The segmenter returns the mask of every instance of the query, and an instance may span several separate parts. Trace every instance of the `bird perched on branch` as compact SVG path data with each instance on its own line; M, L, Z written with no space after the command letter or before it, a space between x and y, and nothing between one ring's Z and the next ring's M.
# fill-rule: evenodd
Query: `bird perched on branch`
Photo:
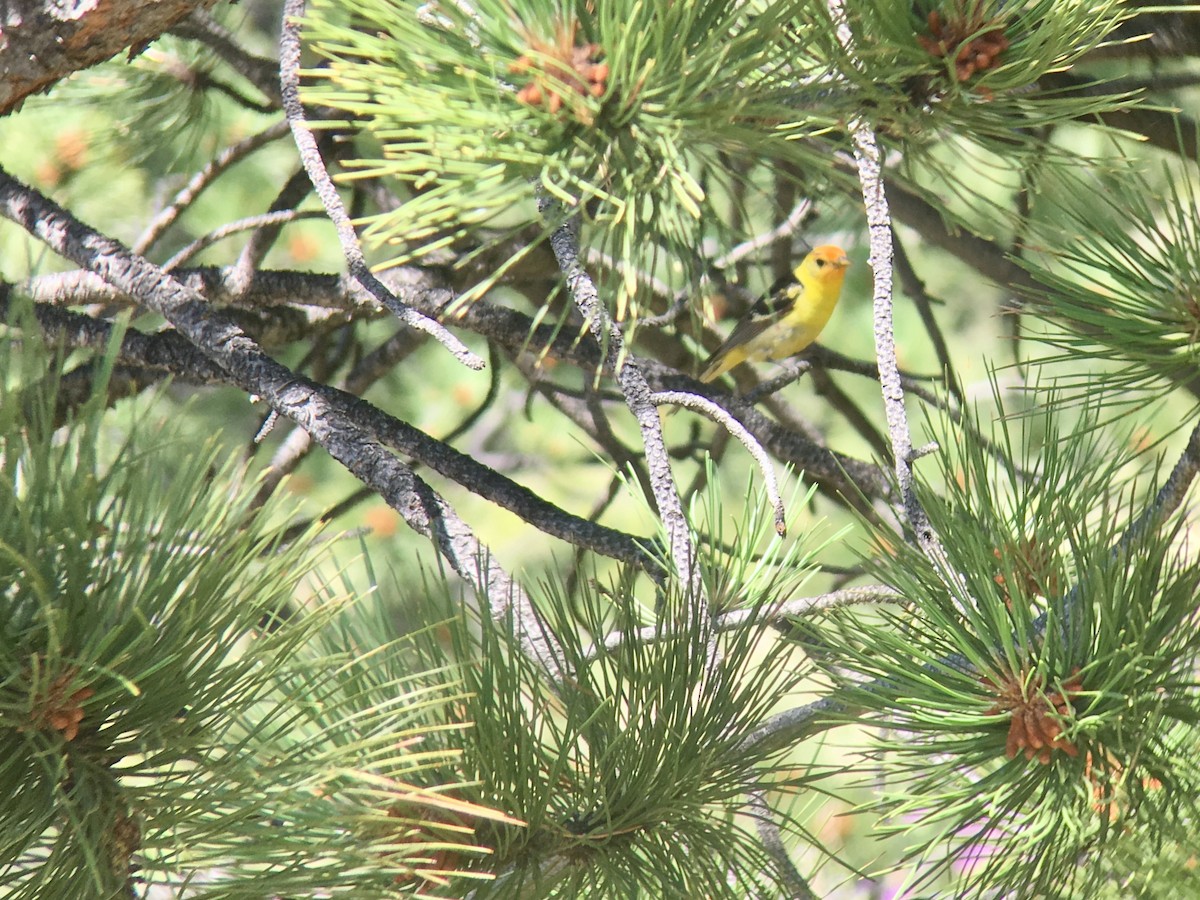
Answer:
M793 271L794 280L786 282L758 301L736 326L730 336L708 359L700 376L701 381L709 383L745 361L782 360L798 353L814 342L829 319L839 299L849 259L841 248L833 245L822 245L813 249Z

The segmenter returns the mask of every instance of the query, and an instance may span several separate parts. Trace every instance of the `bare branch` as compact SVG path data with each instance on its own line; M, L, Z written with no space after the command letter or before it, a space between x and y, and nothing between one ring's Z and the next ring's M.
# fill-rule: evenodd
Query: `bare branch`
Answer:
M688 526L674 480L657 410L651 399L651 391L637 361L624 353L623 340L618 326L611 320L599 298L595 284L579 262L577 237L569 222L556 228L550 236L550 244L566 280L568 290L602 349L606 369L614 374L627 405L639 426L658 513L667 533L671 555L677 574L689 585L689 598L699 607L705 597L698 575ZM549 214L556 205L543 197L538 203L543 215Z
M300 210L290 209L265 213L229 222L196 239L180 250L162 265L164 271L172 271L177 268L208 247L232 235L248 231L255 231L270 227L276 227L300 220L316 218L323 215L316 210Z

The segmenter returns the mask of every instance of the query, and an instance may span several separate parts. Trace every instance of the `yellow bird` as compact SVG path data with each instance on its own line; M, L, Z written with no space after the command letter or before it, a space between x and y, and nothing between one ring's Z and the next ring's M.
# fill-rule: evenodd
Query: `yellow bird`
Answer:
M701 381L709 383L745 361L782 360L798 353L815 341L829 319L839 299L849 260L842 248L832 245L821 245L812 250L794 270L794 281L789 281L758 301L734 329L730 336L708 359L700 376Z

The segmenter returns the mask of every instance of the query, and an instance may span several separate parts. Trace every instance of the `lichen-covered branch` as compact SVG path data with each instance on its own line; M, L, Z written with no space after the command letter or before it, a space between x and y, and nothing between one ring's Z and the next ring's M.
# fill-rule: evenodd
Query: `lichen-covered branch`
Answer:
M621 331L609 316L599 297L596 286L579 261L578 241L573 228L569 222L555 228L549 241L565 278L569 292L602 349L606 370L612 372L641 431L648 469L659 516L667 533L672 560L678 574L689 586L689 596L697 603L703 602L703 592L698 573L688 525L674 480L656 406L651 397L652 392L637 361L625 353ZM544 215L551 209L552 201L542 200L540 204Z

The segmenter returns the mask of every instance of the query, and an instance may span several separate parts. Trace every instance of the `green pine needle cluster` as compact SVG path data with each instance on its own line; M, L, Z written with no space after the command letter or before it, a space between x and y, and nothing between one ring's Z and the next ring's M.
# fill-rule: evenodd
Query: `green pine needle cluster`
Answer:
M462 242L485 225L500 232L541 222L535 200L544 194L587 223L586 242L618 259L625 298L636 297L638 271L653 272L673 281L693 266L697 246L724 229L735 182L760 190L732 160L812 162L818 149L807 140L836 124L840 100L821 81L829 69L807 46L821 11L806 1L748 5L724 0L670 4L624 0L599 4L541 1L515 8L503 0L470 4L358 0L349 4L313 3L306 34L329 65L312 71L305 101L340 111L376 138L379 153L352 166L353 177L386 177L399 183L405 200L399 208L366 219L366 236L391 248L393 264Z
M128 412L124 434L106 414L104 365L93 396L62 428L55 422L55 396L62 360L48 357L35 340L16 345L7 337L0 346L0 472L0 889L5 898L126 897L151 885L190 885L187 896L264 897L335 889L378 898L446 867L437 861L445 817L468 821L491 812L442 796L420 774L451 751L429 752L406 726L423 708L451 701L452 680L415 686L412 671L396 672L384 626L358 633L335 615L358 590L325 590L316 612L281 617L321 559L310 532L285 544L288 520L276 503L255 509L256 491L212 443L198 446L139 410Z
M444 770L443 779L466 782L461 797L511 815L523 824L481 821L474 835L490 856L463 864L497 874L496 881L471 886L476 897L607 897L620 896L737 897L770 895L774 869L742 810L747 792L760 789L795 794L814 788L827 773L781 760L777 753L749 747L752 733L813 671L791 645L774 637L765 616L795 585L814 542L798 540L779 553L777 538L759 573L747 574L748 593L737 607L757 622L720 635L709 617L669 627L654 640L642 633L649 613L636 598L636 577L582 578L573 592L555 580L546 580L536 592L543 625L558 640L564 677L555 684L522 652L509 626L489 627L490 610L470 608L469 601L427 584L419 600L425 621L444 622L415 636L423 669L452 668L461 675L463 693L457 709L430 707L426 725L434 741L453 720L472 723L462 736L462 755ZM765 514L728 549L753 569L752 551L773 527ZM710 584L722 581L706 559L701 568ZM461 896L466 887L453 883L440 896ZM687 608L683 599L667 599L669 608Z
M1079 863L1133 830L1146 842L1167 840L1189 825L1200 780L1196 757L1200 708L1193 687L1200 638L1191 624L1200 583L1200 564L1184 550L1182 520L1174 518L1163 527L1143 527L1138 517L1153 500L1127 448L1099 439L1091 417L1064 428L1049 413L1044 420L1005 422L1000 429L997 454L962 430L939 456L941 489L923 488L922 499L937 532L948 536L946 567L937 567L913 548L881 537L874 574L911 599L906 610L865 616L837 613L815 631L835 652L848 709L872 712L885 730L876 751L886 782L884 797L869 805L886 813L884 831L906 834L918 864L909 873L919 887L950 876L965 895L982 896L996 890L1031 897L1094 885L1099 869ZM1031 474L1020 466L1039 455L1042 468Z
M1100 386L1109 401L1144 403L1180 385L1195 387L1195 373L1200 354L1200 196L1193 162L1163 164L1155 172L1132 160L1109 175L1057 173L1038 209L1043 211L1034 241L1041 253L1022 262L1045 290L1027 298L1028 309L1051 327L1042 341L1065 352L1046 361L1063 364L1084 354L1113 364L1100 385L1093 379L1078 387L1094 394ZM1079 240L1050 240L1061 234L1078 235Z
M1031 140L1039 128L1078 120L1083 116L1128 102L1121 94L1089 93L1081 89L1047 88L1037 84L1047 73L1065 70L1100 43L1128 13L1121 2L1060 2L1053 0L1013 3L1002 0L954 0L947 2L896 0L849 0L844 4L854 37L854 56L849 56L834 42L827 48L838 69L865 101L880 110L878 126L884 133L902 138L906 153L932 148L945 134L964 135L1001 152Z

